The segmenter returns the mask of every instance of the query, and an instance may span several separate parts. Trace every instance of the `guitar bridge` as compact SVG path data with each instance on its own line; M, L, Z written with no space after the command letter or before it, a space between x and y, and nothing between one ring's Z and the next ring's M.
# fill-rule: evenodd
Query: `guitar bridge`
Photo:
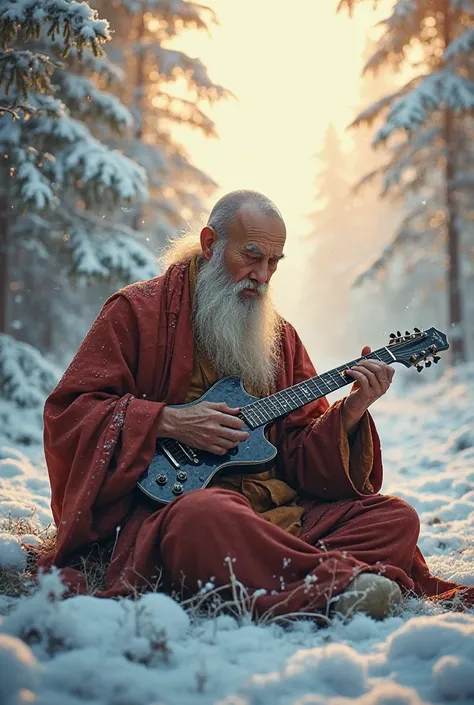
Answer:
M158 445L171 464L175 470L179 470L180 469L180 465L179 463L167 446L166 441L158 441Z
M195 465L199 465L199 457L194 449L186 445L176 441L176 444L189 460L189 461Z
M170 439L163 439L158 441L157 445L159 446L165 456L176 471L180 469L182 463L188 461L196 466L200 464L200 460L197 452L192 448L183 443Z

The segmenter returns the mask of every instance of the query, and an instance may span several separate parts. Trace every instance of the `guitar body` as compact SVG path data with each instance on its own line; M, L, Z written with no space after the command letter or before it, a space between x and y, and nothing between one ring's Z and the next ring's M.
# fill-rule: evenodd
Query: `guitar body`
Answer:
M220 471L227 473L247 474L263 472L276 456L278 450L264 437L265 427L261 426L254 429L245 424L244 429L249 433L249 438L224 455L216 455L212 453L191 448L172 439L158 439L155 453L149 466L138 482L138 486L147 497L162 505L168 504L175 498L192 490L205 488ZM171 408L187 408L203 401L218 403L224 402L234 408L240 408L258 400L245 391L241 379L237 377L227 377L220 380L198 399L188 404L176 405Z

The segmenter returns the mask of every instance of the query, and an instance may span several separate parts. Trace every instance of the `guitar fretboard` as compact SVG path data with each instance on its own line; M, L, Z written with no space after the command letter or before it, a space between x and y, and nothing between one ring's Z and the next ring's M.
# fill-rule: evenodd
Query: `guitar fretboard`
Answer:
M307 404L356 381L351 377L344 373L363 359L376 359L388 364L394 362L395 358L388 348L384 347L334 369L301 382L297 384L251 403L241 408L241 416L252 429L272 422Z

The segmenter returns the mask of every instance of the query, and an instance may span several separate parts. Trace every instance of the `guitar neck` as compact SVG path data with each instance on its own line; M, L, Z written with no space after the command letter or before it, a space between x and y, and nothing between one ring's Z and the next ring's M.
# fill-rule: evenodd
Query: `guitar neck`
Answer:
M363 359L372 359L379 360L389 365L397 360L387 347L384 347L329 371L298 383L292 386L268 396L257 400L241 408L241 416L252 429L271 423L297 409L355 381L344 373Z

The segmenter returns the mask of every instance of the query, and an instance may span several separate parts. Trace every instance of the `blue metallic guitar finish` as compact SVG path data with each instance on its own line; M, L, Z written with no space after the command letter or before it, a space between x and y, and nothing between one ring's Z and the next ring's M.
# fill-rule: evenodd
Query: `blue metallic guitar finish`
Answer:
M251 428L245 424L243 429L249 433L249 437L225 455L218 455L208 452L190 448L171 439L158 439L156 451L148 468L137 483L139 488L150 498L160 504L167 504L176 497L195 489L201 489L207 487L215 475L221 470L241 474L264 472L266 466L277 456L277 449L264 437L265 427ZM258 400L246 392L239 377L227 377L220 380L198 399L188 404L180 405L171 408L185 408L204 401L217 403L224 402L233 408L239 408Z

